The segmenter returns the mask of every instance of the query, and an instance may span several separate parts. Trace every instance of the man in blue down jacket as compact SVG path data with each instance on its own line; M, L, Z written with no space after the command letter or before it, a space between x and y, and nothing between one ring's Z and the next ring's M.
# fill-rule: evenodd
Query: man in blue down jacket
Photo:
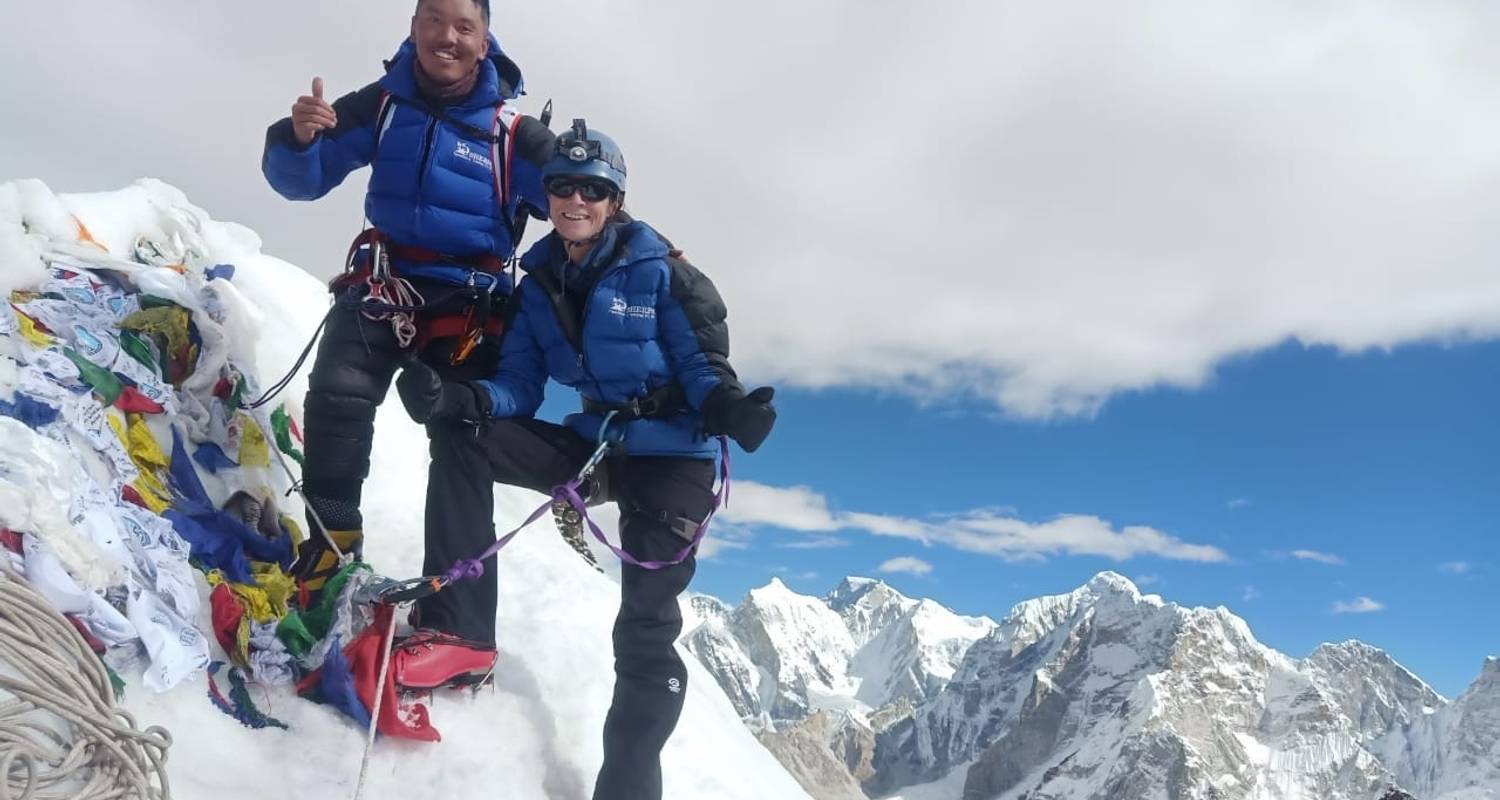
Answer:
M776 419L769 386L746 394L729 363L725 304L709 279L677 254L659 233L621 211L626 184L624 159L614 141L577 120L542 171L554 230L523 257L517 311L504 340L499 370L485 381L446 381L421 362L406 366L396 384L410 416L429 425L432 458L427 526L452 532L449 564L483 551L492 541L492 480L546 492L574 477L604 434L621 437L582 492L591 504L611 499L620 504L622 548L639 561L671 562L713 507L715 435L730 435L748 452L761 446ZM688 675L673 646L683 624L677 600L695 573L695 555L689 549L681 562L654 569L622 564L621 603L613 632L616 684L604 731L604 762L595 785L594 800L658 800L662 791L660 753L680 715ZM443 590L422 602L423 623L437 609L453 635L476 638L493 636L495 606L461 607ZM534 419L549 378L578 391L583 409L558 425ZM407 669L404 647L392 659L397 672ZM485 575L494 573L494 557L485 562ZM616 413L603 433L607 413Z
M262 169L271 187L290 200L321 198L358 167L372 166L364 210L373 227L362 234L351 251L350 269L331 286L339 301L330 316L311 372L305 406L306 459L303 476L311 533L292 569L307 590L317 591L339 565L338 553L360 554L362 540L361 491L368 472L374 416L402 359L414 354L456 379L481 377L495 372L502 307L512 288L503 264L513 254L524 217L546 212L539 169L553 151L555 138L539 120L519 115L512 103L522 91L521 73L489 33L489 0L418 0L409 34L379 80L330 104L324 100L321 78L267 134ZM357 304L373 295L410 309L385 318ZM454 588L479 595L475 603L494 602L493 580Z

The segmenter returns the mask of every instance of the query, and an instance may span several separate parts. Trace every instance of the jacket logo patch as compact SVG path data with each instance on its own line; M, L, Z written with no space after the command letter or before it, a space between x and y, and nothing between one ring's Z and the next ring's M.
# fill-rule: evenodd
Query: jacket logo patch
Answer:
M486 170L492 170L493 166L491 158L487 154L471 149L469 143L464 140L459 140L454 151L454 156L459 159L468 161L482 167Z
M629 306L624 298L616 297L611 300L610 313L617 316L647 319L655 319L656 315L655 308L651 306Z

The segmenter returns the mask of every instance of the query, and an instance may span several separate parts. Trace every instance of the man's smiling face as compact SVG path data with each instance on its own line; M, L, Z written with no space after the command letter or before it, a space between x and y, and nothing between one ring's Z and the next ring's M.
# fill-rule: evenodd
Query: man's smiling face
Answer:
M489 44L487 19L482 8L473 0L422 0L412 18L411 37L416 46L419 64L428 77L441 85L453 84L466 78L488 54Z

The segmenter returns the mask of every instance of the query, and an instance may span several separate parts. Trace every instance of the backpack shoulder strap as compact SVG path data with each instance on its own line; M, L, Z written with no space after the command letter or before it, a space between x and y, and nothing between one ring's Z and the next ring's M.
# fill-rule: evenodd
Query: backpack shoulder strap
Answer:
M391 101L393 95L387 90L382 90L376 117L376 139L375 148L377 153L391 119L391 114L394 105Z
M510 164L514 151L514 132L521 119L521 114L514 104L508 101L502 101L495 106L491 129L491 156L497 195L504 213L508 215L510 207Z

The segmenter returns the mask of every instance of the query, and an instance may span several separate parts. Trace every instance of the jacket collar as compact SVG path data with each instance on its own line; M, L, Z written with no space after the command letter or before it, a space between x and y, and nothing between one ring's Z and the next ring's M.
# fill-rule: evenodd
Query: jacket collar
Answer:
M582 265L569 269L566 275L569 284L573 284L576 275L584 275L655 258L664 258L670 251L664 239L645 222L628 218L624 221L609 224L601 234L601 238ZM554 230L530 248L520 261L522 269L529 273L557 274L558 266L567 264L566 253L561 239Z

